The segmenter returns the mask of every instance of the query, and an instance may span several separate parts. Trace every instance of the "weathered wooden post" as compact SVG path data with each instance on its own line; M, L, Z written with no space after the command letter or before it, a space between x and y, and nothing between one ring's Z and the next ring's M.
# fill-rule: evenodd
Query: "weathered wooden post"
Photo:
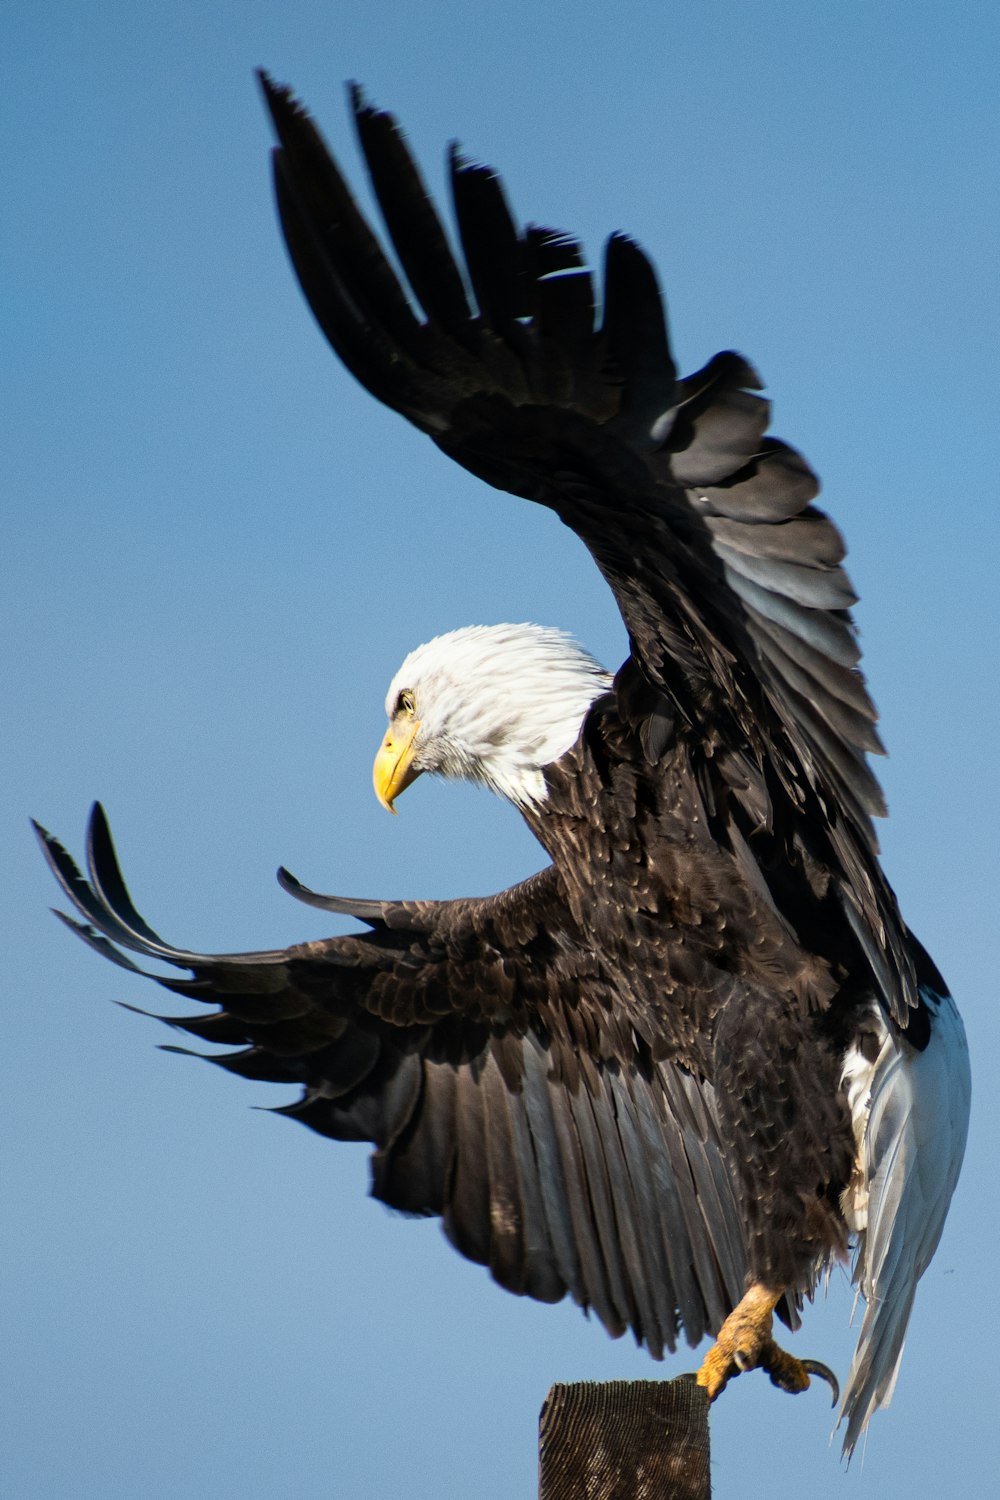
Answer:
M670 1381L639 1381L585 1382L552 1386L542 1408L539 1426L540 1500L710 1500L708 1402L704 1390L696 1385L694 1375L685 1375Z

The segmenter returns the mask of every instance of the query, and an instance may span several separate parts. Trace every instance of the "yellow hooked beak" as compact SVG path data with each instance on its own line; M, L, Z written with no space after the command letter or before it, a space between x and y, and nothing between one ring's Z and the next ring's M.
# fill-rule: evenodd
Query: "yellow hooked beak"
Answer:
M375 793L382 806L395 815L396 810L393 805L395 798L421 774L420 769L414 769L415 739L420 727L420 721L409 714L393 719L373 763L373 782Z

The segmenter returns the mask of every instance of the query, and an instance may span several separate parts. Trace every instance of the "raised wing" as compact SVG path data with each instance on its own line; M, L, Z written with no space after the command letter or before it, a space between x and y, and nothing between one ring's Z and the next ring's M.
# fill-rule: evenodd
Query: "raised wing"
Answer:
M855 597L841 564L845 549L834 524L811 504L819 485L801 455L765 432L770 413L754 369L736 353L719 354L689 380L676 378L655 274L639 247L619 234L607 241L601 307L577 242L548 228L516 228L496 174L451 152L451 183L463 259L458 261L395 121L352 91L354 118L372 183L407 287L400 281L314 125L288 92L261 80L281 144L275 155L275 180L282 226L296 272L321 329L352 373L376 396L423 429L448 455L491 484L551 507L584 540L613 590L630 635L631 657L618 681L619 699L653 762L669 735L684 734L725 773L745 808L743 833L773 840L777 848L759 846L761 866L795 870L816 889L832 887L889 1009L902 1025L919 1001L904 925L880 869L871 817L885 810L865 753L880 750L873 708L857 666L860 655L849 611Z
M735 1185L724 1161L711 1085L666 1059L658 1061L592 997L593 960L574 962L575 932L552 868L491 899L432 903L357 901L315 895L282 871L284 887L313 905L359 917L370 931L256 954L203 955L169 946L137 913L122 878L104 813L96 806L88 832L86 880L58 841L37 828L48 862L82 920L62 919L103 956L182 995L219 1008L204 1016L162 1019L208 1043L240 1048L210 1060L246 1078L301 1085L301 1099L280 1110L330 1138L372 1141L372 1194L399 1210L442 1218L446 1234L461 1254L486 1265L502 1287L546 1302L569 1294L617 1336L629 1326L655 1357L674 1347L681 1329L692 1345L718 1326L742 1293L747 1262ZM139 968L129 954L191 972L188 978L163 977Z

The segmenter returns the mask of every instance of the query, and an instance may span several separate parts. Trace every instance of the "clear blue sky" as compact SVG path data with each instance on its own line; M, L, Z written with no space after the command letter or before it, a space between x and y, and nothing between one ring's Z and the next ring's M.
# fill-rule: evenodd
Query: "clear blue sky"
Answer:
M0 1491L13 1500L373 1497L497 1500L534 1494L536 1412L552 1380L670 1375L695 1365L689 1353L660 1368L568 1307L541 1308L508 1297L446 1247L435 1224L403 1222L366 1198L365 1156L250 1108L288 1095L155 1050L171 1034L108 1003L159 1006L161 996L89 954L47 915L56 894L26 830L33 813L78 850L89 800L105 799L137 903L169 939L224 950L285 944L330 930L273 884L279 861L319 889L390 896L490 892L538 867L542 857L512 811L471 790L420 783L388 819L369 789L385 686L406 650L439 629L529 618L569 628L613 668L624 650L614 606L579 544L549 516L478 485L351 383L314 329L285 260L270 199L267 127L250 73L260 63L294 85L353 164L340 83L353 76L401 116L436 188L449 138L501 168L518 214L577 231L595 256L612 228L634 232L658 262L682 366L735 346L759 365L775 401L774 429L808 454L850 543L868 670L892 756L881 768L892 808L884 856L909 918L949 977L968 1022L977 1091L965 1173L941 1250L922 1286L896 1399L846 1479L839 1467L823 1395L785 1399L758 1376L738 1381L712 1416L717 1496L991 1496L1000 1465L995 1354L1000 1127L992 1082L1000 1060L996 997L998 656L997 9L985 3L635 3L439 0L12 4L4 14L4 428L4 953L4 1341ZM851 1290L838 1272L795 1345L847 1372Z

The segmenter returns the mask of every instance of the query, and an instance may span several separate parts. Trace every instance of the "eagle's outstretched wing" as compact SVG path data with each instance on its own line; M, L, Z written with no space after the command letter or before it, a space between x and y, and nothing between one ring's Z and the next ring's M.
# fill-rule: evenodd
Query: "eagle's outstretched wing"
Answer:
M453 458L489 483L549 506L584 540L614 592L630 636L631 655L617 682L621 708L638 727L651 761L676 731L721 766L742 810L742 836L756 834L761 867L795 872L777 899L794 926L794 884L832 892L892 1014L904 1026L919 1001L906 930L879 865L871 817L885 810L865 753L880 750L873 707L862 680L841 536L812 503L818 483L799 453L765 433L770 413L754 369L736 353L719 354L690 379L676 378L655 274L639 247L619 234L607 242L601 305L576 241L550 229L515 227L496 173L450 152L451 180L463 260L458 261L395 121L352 91L354 117L370 176L407 288L395 272L313 124L288 91L261 80L281 144L274 157L281 222L296 272L319 325L343 361L371 393L409 418Z
M388 1205L417 1215L440 1215L452 1244L513 1292L552 1302L568 1293L617 1336L629 1327L657 1358L683 1333L692 1345L718 1326L743 1292L747 1258L735 1182L723 1156L712 1087L666 1058L657 1058L615 1013L596 1002L602 981L576 932L553 867L493 898L442 902L355 901L315 895L282 871L284 887L311 904L359 918L370 931L257 954L203 955L169 946L140 917L123 882L104 813L96 806L87 836L87 880L58 842L38 827L45 857L83 921L63 919L103 956L180 994L221 1008L203 1016L165 1019L203 1041L240 1048L211 1060L246 1078L301 1085L302 1099L281 1111L330 1137L373 1142L372 1191ZM166 977L137 968L129 953L190 972L190 978Z

